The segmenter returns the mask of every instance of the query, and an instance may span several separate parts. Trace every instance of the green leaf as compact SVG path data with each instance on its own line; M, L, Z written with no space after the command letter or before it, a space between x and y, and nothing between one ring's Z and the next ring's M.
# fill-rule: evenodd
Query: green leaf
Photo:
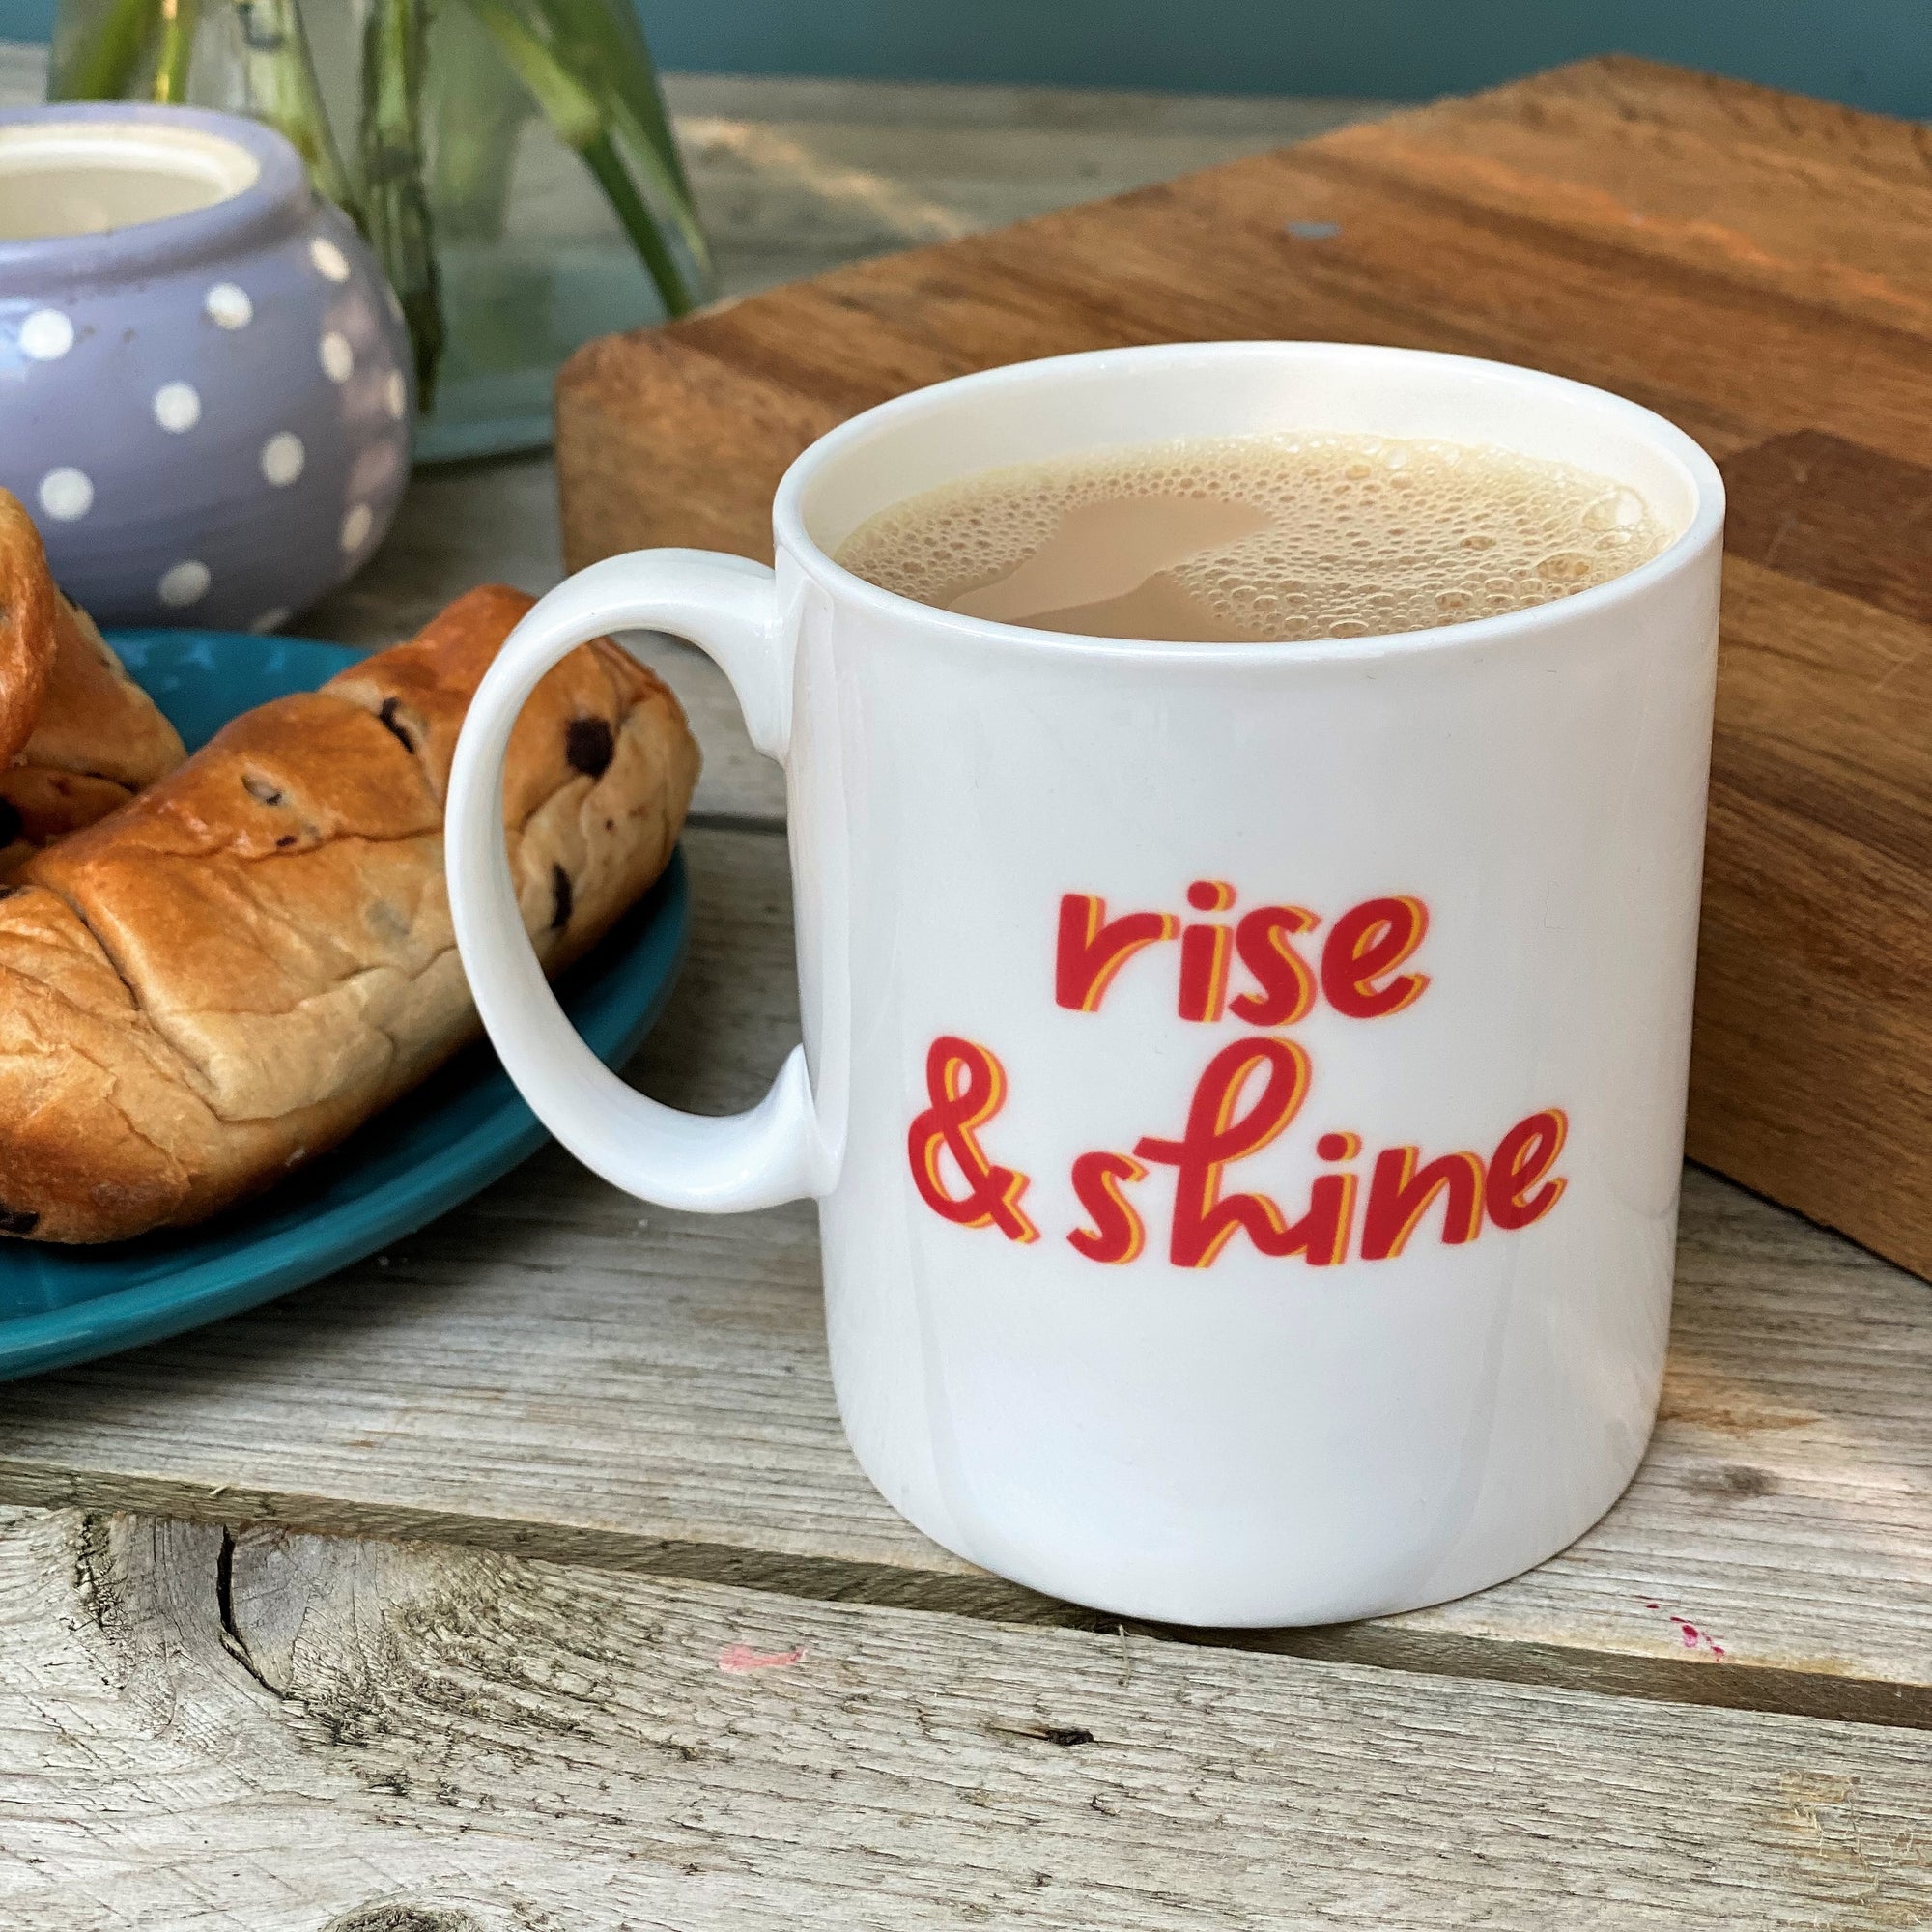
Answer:
M242 81L245 110L284 135L300 154L316 191L341 208L366 234L366 225L342 158L320 93L297 0L235 0L235 14L240 31Z
M666 242L656 214L633 177L613 134L624 125L621 106L572 69L547 33L548 15L538 24L509 0L466 0L472 14L491 35L562 141L581 155L625 229L671 315L687 314L697 298ZM696 226L683 184L671 179L647 142L638 158L648 181L663 191L674 211Z
M431 406L445 335L431 213L426 188L421 121L426 28L423 0L371 0L362 40L362 112L359 154L361 200L367 234L403 309L414 352L420 406L426 412Z
M51 100L125 99L144 53L160 28L160 0L112 0L90 27L86 9L77 9L81 23L76 31L58 33L50 69L47 97Z
M182 105L185 99L189 67L199 11L199 0L160 0L158 58L152 97L157 103Z
M644 177L668 209L707 282L711 273L708 244L697 219L682 158L664 105L648 45L630 0L531 0L550 27L557 51L581 80L598 94L615 131L624 139Z

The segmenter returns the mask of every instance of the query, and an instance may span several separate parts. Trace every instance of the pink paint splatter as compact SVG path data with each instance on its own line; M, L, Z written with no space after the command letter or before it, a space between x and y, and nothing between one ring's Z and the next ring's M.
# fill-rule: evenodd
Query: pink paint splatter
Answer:
M1708 1634L1683 1618L1673 1615L1669 1620L1677 1627L1684 1647L1692 1650L1703 1649L1716 1661L1722 1662L1726 1656L1726 1650Z
M1693 1651L1700 1650L1709 1655L1714 1661L1723 1662L1727 1655L1726 1649L1708 1633L1683 1617L1671 1614L1668 1619L1676 1629L1683 1647ZM1659 1611L1662 1607L1658 1601L1639 1599L1646 1610Z
M754 1651L743 1643L733 1643L723 1648L718 1655L718 1668L728 1674L747 1674L764 1669L787 1667L802 1662L807 1654L803 1646L781 1652L763 1653Z

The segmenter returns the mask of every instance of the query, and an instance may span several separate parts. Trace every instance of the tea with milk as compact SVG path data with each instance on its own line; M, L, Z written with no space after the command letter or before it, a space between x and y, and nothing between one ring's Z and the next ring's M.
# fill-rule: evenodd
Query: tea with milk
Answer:
M1670 538L1639 496L1609 478L1497 448L1354 434L1296 433L1154 442L987 471L904 499L864 522L836 552L838 563L874 584L930 606L1009 624L1092 637L1197 642L1280 641L1369 637L1491 617L1566 597L1624 574L1657 554Z

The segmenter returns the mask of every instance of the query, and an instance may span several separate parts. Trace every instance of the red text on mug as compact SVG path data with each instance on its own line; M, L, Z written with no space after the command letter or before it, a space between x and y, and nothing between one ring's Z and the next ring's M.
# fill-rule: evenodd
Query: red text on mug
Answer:
M1348 1021L1381 1021L1408 1009L1432 983L1411 962L1429 933L1429 910L1418 896L1392 894L1364 898L1329 921L1301 904L1266 903L1234 916L1238 895L1227 880L1203 877L1186 890L1191 918L1161 909L1111 910L1099 895L1065 893L1058 908L1052 994L1059 1009L1098 1016L1123 969L1151 973L1165 959L1179 1018L1207 1025L1235 1020L1243 1030L1213 1053L1197 1078L1179 1132L1140 1134L1129 1148L1090 1150L1072 1156L1068 1179L1086 1219L1065 1237L1085 1260L1117 1266L1137 1261L1149 1244L1143 1186L1156 1168L1173 1171L1165 1257L1177 1268L1207 1269L1236 1240L1264 1256L1320 1267L1397 1259L1417 1236L1459 1247L1490 1228L1509 1234L1529 1227L1555 1208L1568 1183L1553 1172L1568 1138L1568 1115L1552 1106L1523 1116L1488 1151L1385 1146L1362 1168L1362 1136L1328 1125L1312 1142L1319 1170L1292 1205L1260 1184L1236 1184L1228 1172L1280 1142L1304 1112L1314 1074L1308 1048L1281 1033L1323 1005ZM945 1035L929 1047L924 1069L927 1102L909 1127L908 1150L916 1187L932 1211L961 1227L992 1227L1015 1241L1032 1242L1039 1232L1019 1207L1029 1175L993 1158L980 1138L1006 1102L1006 1070L988 1046Z

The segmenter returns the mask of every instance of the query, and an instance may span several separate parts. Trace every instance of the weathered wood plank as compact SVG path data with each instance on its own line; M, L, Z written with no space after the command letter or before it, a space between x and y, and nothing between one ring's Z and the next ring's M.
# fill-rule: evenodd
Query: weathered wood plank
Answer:
M1055 1617L1053 1607L982 1578L907 1527L864 1482L839 1435L823 1350L815 1231L809 1209L713 1219L639 1207L550 1150L498 1188L377 1262L180 1342L7 1389L0 1401L0 1494L212 1518L236 1513L343 1530L427 1535L801 1592L936 1604L1008 1617ZM1650 1694L1932 1723L1932 1310L1924 1285L1708 1175L1689 1174L1673 1350L1662 1429L1632 1492L1605 1522L1548 1566L1487 1595L1406 1618L1283 1639L1302 1649L1410 1666L1610 1686ZM755 1098L796 1031L782 844L770 834L699 832L690 838L699 909L692 965L635 1076L665 1099L720 1111Z
M334 1913L390 1928L811 1927L1278 1928L1357 1925L1653 1928L1903 1928L1932 1918L1932 1765L1918 1738L1864 1727L1659 1706L1072 1633L1013 1632L946 1617L803 1603L432 1547L347 1542L69 1514L16 1516L0 1530L0 1914L44 1932L114 1927L312 1932Z
M941 130L974 129L992 137L1039 131L1085 141L1073 173L1102 166L1127 166L1139 139L1224 138L1264 147L1309 137L1343 124L1391 111L1392 102L1371 97L1227 95L1094 88L672 71L661 76L667 102L685 141L696 139L692 129L705 118L770 125L809 125L838 140L858 129L895 129L914 139ZM975 175L999 172L1002 153L991 138L984 149L972 150L966 165ZM895 158L895 171L919 165Z
M1382 103L1351 99L1258 99L672 74L666 91L728 295L781 280L780 266L809 260L813 273L834 263L958 236L1156 181L1320 133L1384 110Z

